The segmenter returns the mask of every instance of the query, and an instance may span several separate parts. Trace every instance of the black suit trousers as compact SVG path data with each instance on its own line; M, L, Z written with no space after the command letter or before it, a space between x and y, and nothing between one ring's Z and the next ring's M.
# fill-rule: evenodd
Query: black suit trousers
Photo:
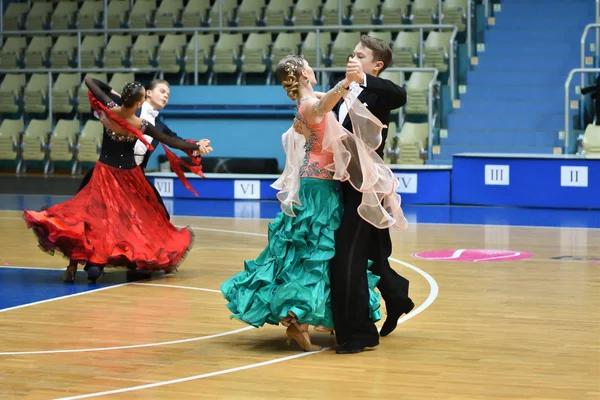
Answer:
M378 229L361 218L356 210L362 201L362 194L353 188L349 182L342 182L341 187L343 199L344 209L341 225L336 234L336 253L331 262L331 291L334 323L337 340L339 344L354 340L370 343L377 342L379 336L374 322L370 319L369 306L369 293L367 277L367 268L369 259L373 262L371 270L374 274L381 277L377 287L386 303L403 299L408 297L408 291L409 281L394 271L391 267L388 260L391 254L392 247L389 229Z

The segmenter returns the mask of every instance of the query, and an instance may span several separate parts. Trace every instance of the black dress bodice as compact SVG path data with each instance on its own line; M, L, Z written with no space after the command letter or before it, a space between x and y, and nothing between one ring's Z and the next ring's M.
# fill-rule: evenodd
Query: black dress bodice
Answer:
M135 144L138 139L133 135L127 136L116 134L105 127L104 130L99 161L111 167L122 169L132 169L138 166L134 158L134 148ZM142 118L142 124L140 129L143 134L149 122ZM117 103L112 102L107 105L108 108L115 107Z

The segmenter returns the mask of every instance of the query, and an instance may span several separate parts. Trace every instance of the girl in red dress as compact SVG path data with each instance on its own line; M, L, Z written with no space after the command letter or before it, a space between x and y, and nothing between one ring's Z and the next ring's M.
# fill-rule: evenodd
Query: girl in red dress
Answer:
M52 254L57 250L71 261L62 278L66 282L73 282L79 264L86 264L90 281L94 281L101 275L100 265L123 266L145 270L159 270L170 271L178 266L192 246L194 236L191 228L178 229L170 223L163 208L159 203L150 184L135 161L133 149L137 139L152 147L143 137L144 133L171 147L185 151L196 165L190 166L185 164L191 171L202 177L199 156L213 150L207 141L193 142L167 136L145 120L135 116L135 110L143 105L145 89L140 83L135 82L126 84L121 95L122 106L117 106L108 95L112 90L108 85L88 77L84 81L90 91L89 96L91 106L98 113L104 113L113 121L127 130L127 134L115 133L105 127L100 157L89 184L73 198L67 201L39 211L24 210L24 218L29 228L33 229L43 250ZM167 154L179 177L185 179L179 166L184 163L169 150Z

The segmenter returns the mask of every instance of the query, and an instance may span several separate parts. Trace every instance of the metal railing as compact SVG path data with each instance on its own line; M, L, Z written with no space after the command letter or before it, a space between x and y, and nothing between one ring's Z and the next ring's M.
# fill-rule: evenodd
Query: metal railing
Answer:
M581 36L580 43L580 68L585 69L586 67L586 43L589 32L592 29L594 29L596 34L595 43L595 56L598 57L600 56L600 23L587 24ZM581 79L581 87L583 88L585 85L584 81L584 77L582 74ZM596 0L597 12L600 12L599 5L600 0Z
M48 73L48 118L53 125L53 95L52 97L53 89L53 73L78 73L80 83L82 80L81 73L106 73L129 72L139 73L154 72L158 73L161 78L163 77L163 71L157 68L110 68L106 69L100 68L57 68L53 69L20 69L16 70L12 69L0 69L0 74L17 73L28 73L35 74Z
M385 72L397 72L399 76L399 82L401 85L404 80L403 72L431 72L434 74L428 84L428 147L427 152L429 161L432 159L433 133L434 126L439 118L439 108L437 114L434 114L433 106L434 94L434 85L436 84L439 73L438 69L434 68L396 68L390 67L385 70ZM345 72L345 68L312 68L316 72ZM321 85L324 86L324 82L323 79Z
M566 80L564 88L565 90L565 109L564 107L565 115L564 113L565 121L565 130L564 143L563 150L565 154L568 154L569 148L570 131L569 100L569 91L571 83L573 78L576 73L584 74L589 73L600 73L600 68L577 68L570 71Z
M14 70L0 69L0 74L20 72L25 73L48 73L48 115L51 125L54 125L53 102L52 92L53 86L53 73L101 73L130 72L137 72L141 73L148 72L157 72L162 74L162 71L156 68L149 68L145 69L141 68L114 68L110 69L94 68L74 68L72 69L59 68L55 69L30 69ZM436 85L439 73L438 69L434 68L391 68L386 68L386 72L397 72L399 76L399 83L404 82L404 72L432 72L433 75L428 84L428 147L427 152L429 161L432 159L432 147L434 144L433 130L440 118L440 111L438 106L437 113L434 113L434 86ZM330 68L323 67L319 68L314 68L315 72L327 73L328 72L345 72L345 68ZM324 85L324 80L321 84Z
M449 78L452 100L456 99L456 69L457 55L455 49L458 30L457 25L434 24L412 25L363 25L311 26L293 27L289 26L281 27L260 27L261 32L316 32L316 67L321 67L320 40L320 33L323 32L344 30L349 31L368 31L372 29L380 29L396 31L411 30L418 30L420 35L419 47L420 46L419 66L423 68L424 60L424 29L452 30L449 42L448 56L449 70ZM165 33L194 33L194 85L198 85L199 74L198 69L198 37L199 33L226 32L252 33L256 31L256 27L228 27L218 28L153 28L152 33L166 32ZM77 49L77 66L81 69L81 53L82 35L86 33L122 33L147 33L148 29L121 29L108 29L56 30L52 31L42 30L25 32L29 35L68 34L76 34L78 39ZM23 35L25 31L5 31L6 35Z
M474 4L475 4L473 0L468 0L467 5L467 38L468 48L471 49L471 29L472 9ZM103 25L105 29L108 25L108 0L103 0ZM344 15L342 4L342 0L338 0L338 25L343 25ZM438 0L438 25L443 23L443 0ZM223 13L222 2L221 0L217 0L219 7L219 28L225 28L228 26L223 26ZM3 39L2 35L3 31L2 23L3 17L3 0L0 0L0 43ZM487 17L487 12L489 4L488 5L489 0L484 0L484 6L486 10L486 19ZM596 0L596 8L598 14L599 7L598 5L600 0ZM134 4L134 0L130 0L130 8L132 8ZM31 8L31 0L28 0L28 7ZM253 27L256 29L261 29L264 27ZM371 25L376 29L378 25ZM471 56L470 51L469 49L469 57Z
M581 47L580 54L581 59L580 68L586 68L585 61L585 53L586 51L585 46L588 34L591 29L595 29L595 44L594 48L596 57L600 57L600 0L595 0L595 19L594 23L586 25L581 37L580 44ZM581 81L581 86L583 89L584 83L584 78L582 74Z
M473 4L472 0L468 0L467 5L467 25L466 29L467 37L466 43L467 41L467 56L469 61L469 63L472 57L472 10Z
M489 0L484 0L483 3L484 8L485 26L487 27L489 26L488 23L490 15L489 10L490 10L489 5Z

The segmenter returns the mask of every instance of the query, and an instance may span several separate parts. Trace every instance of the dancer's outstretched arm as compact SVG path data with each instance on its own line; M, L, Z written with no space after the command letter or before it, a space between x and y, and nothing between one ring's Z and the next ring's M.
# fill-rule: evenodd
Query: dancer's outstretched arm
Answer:
M91 91L95 98L102 102L102 103L107 104L113 101L107 93L108 92L113 91L111 87L103 82L95 79L88 76L84 80L84 82L90 91Z
M160 131L152 124L148 124L146 128L144 133L172 148L183 150L194 150L200 152L201 154L205 154L213 150L210 146L210 142L205 140L193 143L180 139L180 138L167 135Z

